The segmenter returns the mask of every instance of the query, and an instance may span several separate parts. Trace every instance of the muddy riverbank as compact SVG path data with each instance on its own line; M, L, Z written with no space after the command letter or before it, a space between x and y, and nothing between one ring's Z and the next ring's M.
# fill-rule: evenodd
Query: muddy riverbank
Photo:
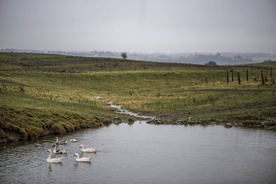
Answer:
M234 121L222 121L218 119L197 119L190 116L184 119L171 119L156 117L157 116L141 115L142 114L132 112L124 108L120 105L116 105L110 104L109 103L110 107L115 108L117 113L125 114L138 118L146 119L147 124L164 125L185 125L183 126L192 125L200 125L204 126L213 125L222 125L226 128L236 127L253 128L257 128L271 130L276 131L276 119L270 118L266 120L262 120L262 121L258 120L248 117L244 120L238 119ZM129 119L129 121L118 119L120 118L115 118L113 122L117 124L121 122L130 123L135 122L131 119Z

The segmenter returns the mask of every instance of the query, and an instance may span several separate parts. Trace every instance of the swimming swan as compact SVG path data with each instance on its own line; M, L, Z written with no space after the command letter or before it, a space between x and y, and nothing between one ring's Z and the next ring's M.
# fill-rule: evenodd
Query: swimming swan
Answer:
M80 158L78 153L76 153L75 152L74 157L76 156L76 161L79 162L91 162L92 157L84 157Z
M67 154L67 150L65 149L58 149L57 150L58 146L59 145L55 144L53 149L53 153L58 154Z
M67 144L68 140L67 139L62 141L59 141L59 138L57 136L56 139L55 143L61 145Z
M50 149L48 149L49 154L47 160L47 162L52 163L61 163L63 158L64 157L60 158L52 158L52 150Z
M96 148L83 148L85 147L81 144L79 147L81 151L82 152L91 153L95 153L97 151Z
M68 141L73 142L77 142L77 139L73 138L75 139L71 139Z

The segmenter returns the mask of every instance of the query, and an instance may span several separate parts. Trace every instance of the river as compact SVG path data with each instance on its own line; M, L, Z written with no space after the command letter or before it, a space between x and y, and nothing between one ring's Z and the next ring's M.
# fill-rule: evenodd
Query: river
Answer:
M96 129L83 130L76 133L60 137L60 139L68 139L75 138L79 141L75 143L68 142L64 147L68 150L68 155L58 155L57 157L64 156L62 164L50 164L45 161L48 155L47 149L49 149L55 140L54 136L48 136L34 142L24 142L2 145L0 149L0 184L13 183L75 183L112 183L125 184L129 183L161 184L171 183L204 184L219 184L223 183L234 184L257 184L264 183L269 184L275 183L276 179L276 133L263 130L234 128L227 129L222 126L187 126L165 125L151 125L147 124L143 121L137 121L131 125L123 123L118 125L113 124L109 126ZM84 153L83 156L92 156L92 163L76 163L74 153L80 153L79 145L82 144L86 147L97 147L98 153Z

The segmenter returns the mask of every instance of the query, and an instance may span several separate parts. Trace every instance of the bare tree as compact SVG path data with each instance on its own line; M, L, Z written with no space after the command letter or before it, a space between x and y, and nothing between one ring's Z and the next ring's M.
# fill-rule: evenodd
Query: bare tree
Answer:
M209 61L208 63L205 63L205 65L212 66L216 66L217 64L217 63L213 61Z
M121 55L121 57L123 57L124 61L127 57L127 53L126 52L122 52Z

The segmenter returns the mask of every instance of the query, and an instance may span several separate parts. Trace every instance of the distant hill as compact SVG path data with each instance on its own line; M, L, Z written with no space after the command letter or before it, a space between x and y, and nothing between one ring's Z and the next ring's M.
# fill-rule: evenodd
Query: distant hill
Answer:
M215 62L219 65L229 65L246 64L262 62L268 60L276 60L276 54L262 53L250 53L224 52L218 53L220 52L214 53L174 53L170 54L166 53L147 53L127 52L128 59L136 60L151 61L161 62L178 63L182 63L199 64L203 65L211 61ZM92 57L104 57L117 58L121 58L121 52L103 51L99 51L95 50L91 51L76 51L46 50L46 51L26 49L19 49L7 48L5 49L1 49L0 52L17 52L32 53L55 54L75 56Z

